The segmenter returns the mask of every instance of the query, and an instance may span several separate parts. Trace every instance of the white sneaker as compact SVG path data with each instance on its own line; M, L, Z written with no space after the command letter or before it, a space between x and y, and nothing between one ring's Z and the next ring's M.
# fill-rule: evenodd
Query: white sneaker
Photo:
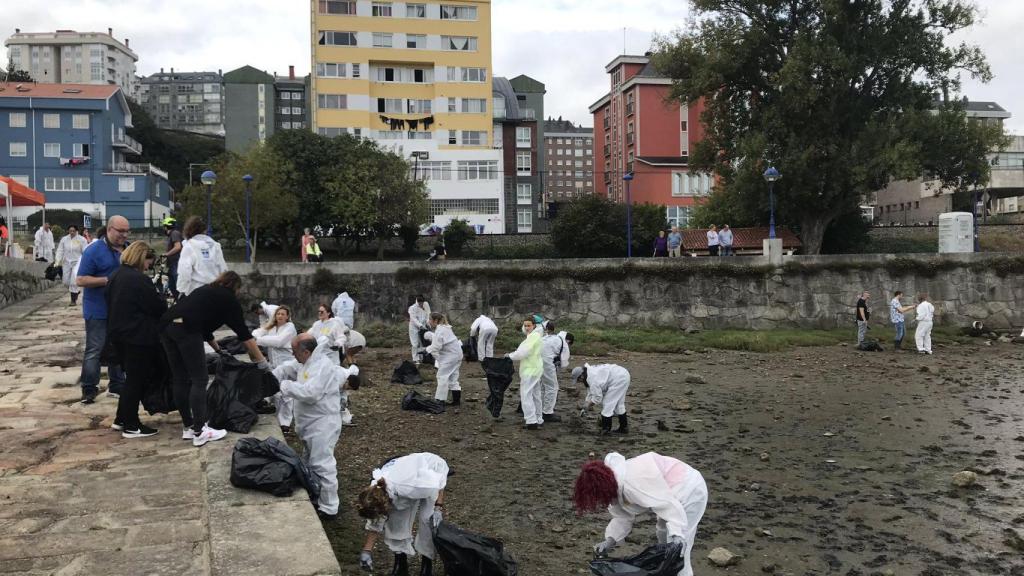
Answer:
M342 420L342 424L345 426L353 426L353 416L351 412L347 409L342 412L341 416Z
M191 440L195 438L195 432L190 428L184 428L182 434L182 440Z
M205 445L207 442L221 440L228 434L225 430L214 429L207 426L204 426L202 433L196 436L192 440L193 446L199 447Z

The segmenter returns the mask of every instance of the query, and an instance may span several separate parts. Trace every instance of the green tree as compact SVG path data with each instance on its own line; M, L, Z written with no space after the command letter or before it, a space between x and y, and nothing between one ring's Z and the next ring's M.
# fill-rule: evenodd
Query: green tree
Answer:
M29 72L11 67L7 73L6 80L7 82L26 83L35 82Z
M191 184L188 180L189 164L209 164L225 152L224 137L160 129L149 114L134 100L129 99L128 103L132 118L132 127L126 130L127 135L138 141L143 149L140 159L141 163L150 163L168 172L170 185L177 191L181 191ZM194 177L198 182L198 173L210 167L204 165Z
M690 104L703 98L706 106L702 119L707 135L690 154L692 166L719 174L725 199L713 200L705 212L728 208L733 222L768 220L768 188L760 174L773 163L785 177L775 185L778 221L798 225L807 252L819 253L828 224L860 204L865 195L895 179L915 178L927 172L938 176L945 187L962 188L987 181L988 169L983 156L1003 139L1001 128L967 122L959 106L936 106L933 93L958 92L961 70L986 82L992 77L983 54L977 47L948 42L948 36L975 23L976 8L964 0L903 0L895 2L860 0L692 0L697 20L693 26L659 42L653 63L674 81L671 95Z
M466 245L476 239L475 230L464 220L454 219L444 229L443 236L445 247L448 253L453 256L461 256Z
M554 220L551 233L552 243L562 257L618 257L627 255L626 205L614 203L600 197L592 195L573 200L560 206L558 217ZM651 255L653 242L659 230L665 230L667 226L664 206L642 204L632 206L633 246L633 255L640 257Z

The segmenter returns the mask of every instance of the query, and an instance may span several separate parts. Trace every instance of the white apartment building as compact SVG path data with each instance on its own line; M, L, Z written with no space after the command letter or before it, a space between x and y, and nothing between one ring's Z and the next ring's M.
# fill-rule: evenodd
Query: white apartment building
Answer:
M8 49L9 68L27 71L36 82L73 84L112 84L120 86L126 95L137 95L136 63L139 57L129 48L129 39L125 38L123 43L114 38L112 27L106 33L94 32L77 32L73 30L58 30L54 32L24 33L19 29L3 43Z

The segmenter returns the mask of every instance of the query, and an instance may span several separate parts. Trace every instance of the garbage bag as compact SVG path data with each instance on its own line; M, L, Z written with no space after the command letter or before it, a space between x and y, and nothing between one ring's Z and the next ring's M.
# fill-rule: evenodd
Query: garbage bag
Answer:
M436 360L431 353L423 352L421 358L421 363L426 366L435 367L436 363Z
M477 349L477 339L472 337L462 340L462 348L465 360L474 362L479 361Z
M144 409L151 415L162 413L167 414L177 410L173 395L172 373L163 347L158 347L159 364L153 375L152 379L146 386L142 395L141 402Z
M434 530L433 538L437 556L443 561L446 576L517 576L517 564L505 550L500 540L464 530L446 521L442 521Z
M685 566L684 547L679 544L656 544L633 556L622 558L613 558L597 559L590 561L590 569L592 574L596 576L676 576Z
M506 357L500 358L486 358L481 361L487 379L489 392L486 402L486 406L492 416L496 418L500 416L505 393L512 381L515 371L513 361Z
M860 351L884 351L884 348L880 344L878 340L873 338L866 338L856 347Z
M305 488L311 500L314 504L318 501L320 489L319 482L310 472L307 466L293 449L276 438L270 437L263 440L252 437L238 439L233 449L230 479L231 484L236 487L254 489L270 493L276 496L289 496L298 488Z
M231 355L238 355L247 353L247 350L244 344L239 340L237 336L228 336L217 341L219 347L227 352Z
M63 277L62 266L58 266L51 263L44 272L44 276L46 280L53 281Z
M401 363L394 371L391 380L392 383L407 385L415 385L422 384L423 380L417 368L413 362L406 360Z
M414 390L410 390L403 398L401 402L401 406L403 410L416 411L422 411L434 414L440 414L445 412L445 403L442 401L428 398Z
M207 388L208 420L211 427L247 434L259 418L254 408L261 399L276 394L279 390L279 384L273 374L251 363L241 361L233 357L222 355L217 359L216 374L213 381Z

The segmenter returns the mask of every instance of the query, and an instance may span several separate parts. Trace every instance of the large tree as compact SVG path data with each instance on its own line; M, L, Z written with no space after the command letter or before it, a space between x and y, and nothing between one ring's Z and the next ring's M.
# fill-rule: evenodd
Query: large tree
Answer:
M975 6L962 0L692 0L696 18L692 27L658 41L654 64L673 80L673 97L692 103L703 98L707 106L702 119L707 135L690 154L693 168L714 171L720 178L720 198L712 198L712 211L729 213L733 222L766 222L768 211L768 188L760 174L772 164L785 176L775 185L778 219L798 226L807 252L818 253L829 222L857 207L866 195L895 179L934 174L945 187L961 190L987 181L990 171L984 155L1003 140L1002 126L968 121L958 102L936 102L935 94L958 94L961 72L988 82L992 75L983 54L976 46L950 44L948 36L975 23Z

